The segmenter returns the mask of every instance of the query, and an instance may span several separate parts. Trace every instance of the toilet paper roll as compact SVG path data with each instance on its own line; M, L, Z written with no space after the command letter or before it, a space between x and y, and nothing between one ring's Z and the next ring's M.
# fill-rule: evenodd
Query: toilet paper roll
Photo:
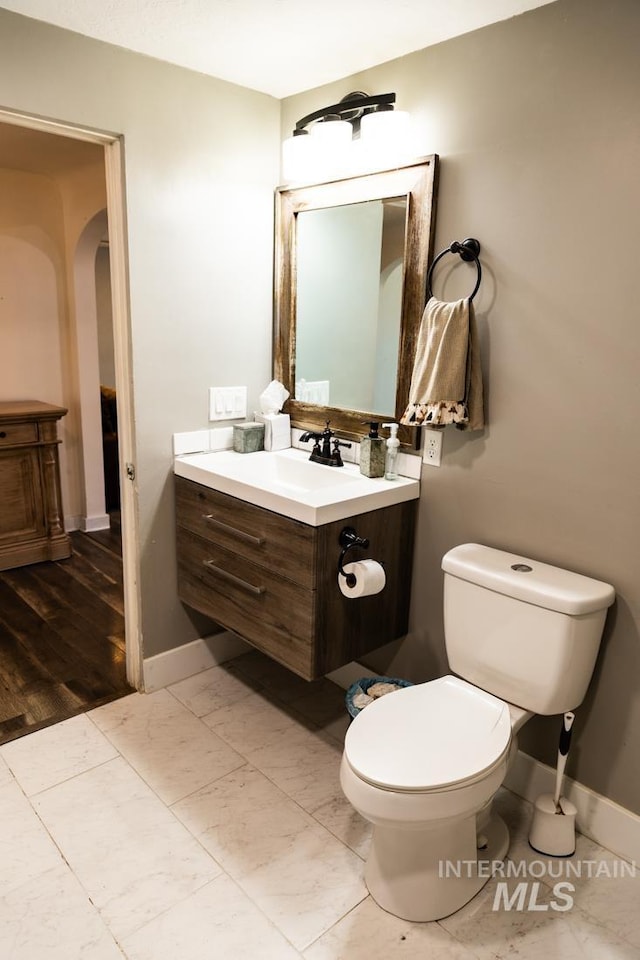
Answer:
M345 574L353 574L357 580L353 587L348 587L347 578L338 574L339 588L344 596L351 599L377 594L385 587L386 579L384 568L379 562L371 559L346 563L343 567Z

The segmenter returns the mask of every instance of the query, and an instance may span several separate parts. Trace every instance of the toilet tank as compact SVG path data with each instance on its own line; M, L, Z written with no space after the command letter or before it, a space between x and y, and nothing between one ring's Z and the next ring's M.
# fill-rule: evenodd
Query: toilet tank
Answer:
M539 714L551 715L574 709L582 702L592 675L598 651L607 610L615 598L614 589L608 584L540 562L478 544L463 544L452 549L443 557L445 641L451 670L464 679L504 700Z

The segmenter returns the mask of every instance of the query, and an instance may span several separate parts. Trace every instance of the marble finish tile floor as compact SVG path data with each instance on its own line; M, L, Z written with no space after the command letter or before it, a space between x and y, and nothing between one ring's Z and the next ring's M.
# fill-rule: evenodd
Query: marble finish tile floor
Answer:
M387 914L369 897L362 878L371 832L343 798L337 777L346 722L343 693L327 680L308 684L254 652L149 695L134 694L0 746L0 953L3 960L201 960L382 960L405 957L445 960L549 960L629 960L640 957L639 878L597 875L576 880L572 908L558 911L552 875L541 877L534 911L505 908L506 896L515 899L517 879L510 879L501 893L496 877L463 910L437 923L413 924ZM536 857L526 843L531 807L503 789L496 800L512 834L510 857L520 863ZM611 865L619 859L581 836L576 858Z

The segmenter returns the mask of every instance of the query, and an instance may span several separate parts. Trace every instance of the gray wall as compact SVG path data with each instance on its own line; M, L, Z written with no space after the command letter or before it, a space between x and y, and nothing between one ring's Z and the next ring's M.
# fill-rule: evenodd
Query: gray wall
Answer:
M588 786L640 814L640 644L638 626L640 599L640 346L639 273L635 265L640 217L640 4L635 0L563 0L393 62L283 103L283 134L298 117L355 89L377 92L396 90L399 107L410 110L419 130L424 153L437 152L441 158L436 244L438 251L456 237L477 236L482 243L483 283L476 300L487 395L487 429L476 436L446 430L442 468L423 468L410 638L379 653L372 662L379 668L422 680L446 669L441 614L441 555L457 542L476 541L537 558L611 582L617 593L590 693L579 711L569 773ZM558 723L537 719L522 732L521 746L541 759L554 762ZM445 269L435 291L445 300L464 295L472 283L463 265L450 277Z
M192 619L177 599L171 465L171 433L207 427L207 387L215 385L248 384L250 410L270 378L273 191L278 175L279 139L279 102L269 97L0 10L0 103L3 107L125 135L125 149L133 366L139 500L143 650L146 658L201 635L206 624Z

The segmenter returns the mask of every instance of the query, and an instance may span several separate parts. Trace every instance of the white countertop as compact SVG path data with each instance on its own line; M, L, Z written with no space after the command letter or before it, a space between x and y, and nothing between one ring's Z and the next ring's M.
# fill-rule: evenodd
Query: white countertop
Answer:
M383 478L372 479L361 475L358 465L347 463L342 467L332 467L310 462L308 452L292 448L283 451L242 454L227 450L216 452L189 454L175 457L173 473L210 488L310 525L318 526L344 518L419 498L420 481L403 477L390 481Z

